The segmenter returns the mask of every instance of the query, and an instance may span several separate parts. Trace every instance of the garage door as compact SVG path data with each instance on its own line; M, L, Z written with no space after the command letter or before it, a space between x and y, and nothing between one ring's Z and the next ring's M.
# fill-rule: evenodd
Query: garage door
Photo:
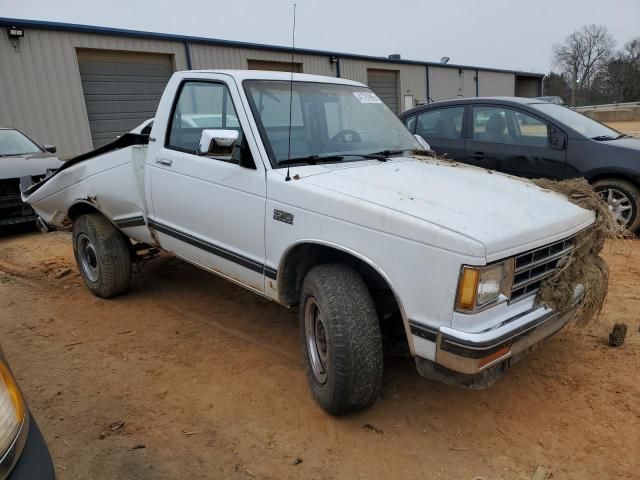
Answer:
M394 113L398 113L398 99L399 95L398 90L398 71L376 70L368 69L368 85L387 105Z
M93 144L94 148L98 148L132 129L146 119L153 117L165 86L173 72L173 63L170 55L92 50L78 50L78 60L80 73Z

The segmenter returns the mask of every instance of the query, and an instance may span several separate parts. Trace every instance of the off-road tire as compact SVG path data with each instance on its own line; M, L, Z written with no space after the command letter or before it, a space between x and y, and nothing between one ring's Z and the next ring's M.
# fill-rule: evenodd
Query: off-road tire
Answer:
M81 275L87 286L97 297L109 298L122 293L128 290L131 282L131 259L128 239L112 224L101 214L94 213L80 216L74 223L73 236L74 255ZM95 280L89 277L83 268L79 246L80 238L88 238L95 252L98 269Z
M604 190L610 188L618 190L625 194L630 200L633 212L629 223L627 227L630 232L637 233L640 229L640 188L629 182L628 181L615 178L601 179L593 183L593 186L596 191Z
M340 415L368 408L375 402L380 391L383 371L383 352L380 328L373 300L363 279L355 270L348 266L340 264L328 264L314 267L308 273L303 282L300 295L299 314L300 332L308 380L313 397L329 414ZM310 298L314 300L322 316L326 335L327 355L326 381L322 384L316 377L311 363L309 348L305 331L305 310Z

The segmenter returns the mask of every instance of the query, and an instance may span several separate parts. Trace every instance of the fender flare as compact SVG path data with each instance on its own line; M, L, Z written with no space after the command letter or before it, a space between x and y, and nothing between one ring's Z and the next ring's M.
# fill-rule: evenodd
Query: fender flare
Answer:
M399 308L405 331L411 355L415 357L415 350L407 314L401 299L394 287L388 276L379 265L366 256L350 248L329 241L317 239L298 239L287 247L281 256L278 265L278 272L284 271L284 266L288 256L292 250L301 245L306 244L312 244L332 248L347 254L361 261L366 264L379 274L389 287L394 297ZM277 283L278 285L278 296L281 297L283 277L278 275ZM279 304L284 305L282 298L279 298Z

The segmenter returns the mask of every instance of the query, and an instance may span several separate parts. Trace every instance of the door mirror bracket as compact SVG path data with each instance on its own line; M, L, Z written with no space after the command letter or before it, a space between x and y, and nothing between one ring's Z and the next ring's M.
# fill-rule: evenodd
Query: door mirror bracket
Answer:
M198 150L198 154L204 156L210 156L228 160L232 158L234 149L239 138L239 131L230 129L202 129Z
M565 147L565 135L560 131L556 129L550 129L549 140L549 144L550 148L558 150L563 150Z

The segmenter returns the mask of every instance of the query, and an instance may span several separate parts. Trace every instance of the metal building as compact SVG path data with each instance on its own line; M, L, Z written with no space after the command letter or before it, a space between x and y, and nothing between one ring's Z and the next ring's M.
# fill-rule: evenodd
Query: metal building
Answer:
M204 38L28 20L0 18L5 34L0 34L0 125L17 127L41 144L56 144L61 156L65 157L88 151L107 142L153 116L164 86L173 71L192 69L256 69L283 70L349 78L369 85L393 111L400 112L421 103L458 97L503 95L537 96L542 94L542 74L486 68L414 61L399 58L377 57L297 48L292 54L292 48Z

